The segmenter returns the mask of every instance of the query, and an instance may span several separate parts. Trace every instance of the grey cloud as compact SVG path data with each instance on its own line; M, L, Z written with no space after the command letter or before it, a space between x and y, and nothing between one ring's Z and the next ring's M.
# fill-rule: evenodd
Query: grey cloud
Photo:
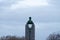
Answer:
M17 1L23 1L21 0L2 0L0 3L0 9L3 8L1 9L6 9L7 8L8 9L12 4L16 4Z
M25 22L23 21L29 17L29 16L33 16L32 17L35 21L36 23L36 20L40 22L60 22L60 11L55 7L51 6L48 6L44 7L40 7L42 8L38 7L26 9L21 9L13 11L5 11L5 14L3 11L0 18L2 20L12 20L19 21L22 22L20 21Z
M60 7L60 0L50 0L49 3L55 7L57 7L57 8ZM59 9L60 9L60 8L59 8Z

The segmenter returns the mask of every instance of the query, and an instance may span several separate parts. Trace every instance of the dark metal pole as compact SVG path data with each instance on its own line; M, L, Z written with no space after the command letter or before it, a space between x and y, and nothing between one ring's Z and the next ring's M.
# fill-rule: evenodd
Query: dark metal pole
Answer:
M29 40L31 40L31 29L29 29Z

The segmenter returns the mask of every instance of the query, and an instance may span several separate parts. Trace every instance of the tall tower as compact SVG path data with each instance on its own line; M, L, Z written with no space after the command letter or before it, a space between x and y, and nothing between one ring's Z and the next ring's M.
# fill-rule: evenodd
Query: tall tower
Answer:
M25 39L28 40L35 40L35 26L32 20L31 21L31 17L29 17L29 19L27 23L26 22L25 31Z

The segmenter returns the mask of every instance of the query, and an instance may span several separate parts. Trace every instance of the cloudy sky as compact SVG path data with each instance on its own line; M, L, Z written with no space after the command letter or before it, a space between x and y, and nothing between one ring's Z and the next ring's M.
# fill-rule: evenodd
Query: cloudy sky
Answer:
M47 38L49 34L56 32L56 33L59 32L60 32L60 0L0 0L0 36L13 35L20 36L24 36L25 34L25 25L28 20L28 16L29 18L31 15L33 22L34 20L36 32L36 40L46 40L46 38Z

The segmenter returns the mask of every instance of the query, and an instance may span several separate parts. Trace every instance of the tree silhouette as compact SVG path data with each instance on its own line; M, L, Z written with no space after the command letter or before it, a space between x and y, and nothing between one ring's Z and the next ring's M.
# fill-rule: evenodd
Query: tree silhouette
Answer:
M4 36L0 38L0 40L25 40L25 37L21 37L11 36Z
M47 39L48 40L60 40L60 34L50 34Z

